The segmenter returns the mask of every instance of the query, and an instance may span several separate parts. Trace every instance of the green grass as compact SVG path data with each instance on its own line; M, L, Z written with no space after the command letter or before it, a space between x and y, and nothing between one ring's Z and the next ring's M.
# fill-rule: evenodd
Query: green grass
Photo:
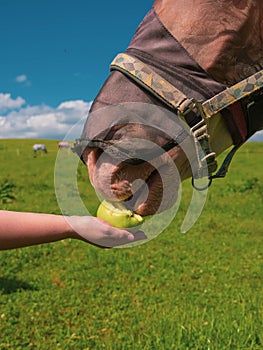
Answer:
M163 233L149 243L130 249L103 250L72 240L8 251L0 252L0 350L39 349L60 349L159 350L186 349L201 350L248 349L255 350L263 349L263 288L262 284L263 230L263 178L262 165L263 143L247 143L235 156L227 178L215 181L208 193L207 201L201 216L193 228L186 234L181 234L179 230L191 196L192 190L189 182L184 184L180 208L174 221ZM6 180L13 185L14 202L0 203L1 209L60 213L54 191L54 164L56 157L57 145L56 141L45 141L50 152L34 159L31 148L34 140L0 140L0 184ZM78 171L79 187L84 201L90 204L90 212L95 212L98 200L87 179L87 170L80 164Z

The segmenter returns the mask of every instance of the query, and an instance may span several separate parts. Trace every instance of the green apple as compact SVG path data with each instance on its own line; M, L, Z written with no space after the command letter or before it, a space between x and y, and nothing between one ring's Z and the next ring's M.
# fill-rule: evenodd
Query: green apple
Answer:
M109 202L105 200L100 204L100 205L97 211L97 217L106 221L111 225L120 228L132 228L143 223L144 220L140 215L136 214L132 211L127 209L124 205L118 202Z

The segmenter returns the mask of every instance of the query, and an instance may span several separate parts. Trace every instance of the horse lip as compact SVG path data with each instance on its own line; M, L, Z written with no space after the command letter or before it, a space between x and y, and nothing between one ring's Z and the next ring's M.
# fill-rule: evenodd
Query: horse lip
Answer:
M137 197L142 189L143 184L147 184L153 173L156 169L149 163L142 161L147 165L145 166L143 165L144 172L141 168L135 169L136 176L130 176L131 173L129 168L124 170L124 174L126 173L127 175L122 176L122 169L128 166L128 167L133 166L129 164L122 162L113 170L112 174L111 183L110 187L113 194L117 200L121 201L125 201L133 199ZM136 165L133 167L140 166L140 164ZM140 181L141 183L136 182Z
M156 170L157 169L153 169L150 175L143 180L141 179L143 183L142 184L136 191L133 191L132 188L133 183L130 184L132 193L131 195L124 199L120 199L117 201L124 202L125 207L129 210L136 212L137 209L139 205L138 202L140 199L140 197L144 195L145 187L146 185L148 188L147 184L150 179L152 175ZM140 205L144 202L147 198L142 202L140 202Z

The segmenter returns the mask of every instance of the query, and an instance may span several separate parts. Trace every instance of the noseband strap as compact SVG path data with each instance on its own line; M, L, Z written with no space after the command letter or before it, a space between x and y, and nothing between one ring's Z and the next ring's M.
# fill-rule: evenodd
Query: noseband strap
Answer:
M216 154L210 150L208 129L207 128L207 121L214 115L226 109L231 109L239 101L253 95L263 89L263 70L259 71L253 75L226 89L206 101L197 101L189 98L182 92L154 71L147 65L138 59L125 53L120 53L113 61L110 66L111 70L117 70L128 76L137 83L156 97L170 108L176 111L179 117L185 121L185 117L189 112L194 111L201 117L201 121L191 129L194 139L201 147L203 151L202 158L196 145L196 151L199 162L199 169L196 174L192 174L194 178L198 178L202 177L204 165L208 165L209 180L210 185L213 178L217 178L224 177L226 174L231 161L236 151L241 145L235 145L226 157L222 165L216 174L212 176L212 172L216 170L217 164L215 158Z
M169 107L183 113L193 104L191 100L187 98L187 96L154 71L147 65L141 61L139 59L125 53L121 53L114 59L110 66L110 70L117 70L130 77L140 85L150 92Z

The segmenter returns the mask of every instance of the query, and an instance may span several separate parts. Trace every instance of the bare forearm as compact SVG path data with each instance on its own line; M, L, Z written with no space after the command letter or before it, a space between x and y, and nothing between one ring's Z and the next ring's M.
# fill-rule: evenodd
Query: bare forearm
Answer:
M0 250L10 249L15 248L58 241L73 236L73 231L71 227L64 218L63 216L59 215L46 214L17 212L0 211Z
M145 239L147 238L143 232L136 233L136 237L128 231L113 227L98 218L90 216L73 216L65 217L59 215L19 212L0 211L0 250L12 249L34 245L53 242L68 238L72 238L84 241L90 244L100 247L111 247L126 244L132 241Z

